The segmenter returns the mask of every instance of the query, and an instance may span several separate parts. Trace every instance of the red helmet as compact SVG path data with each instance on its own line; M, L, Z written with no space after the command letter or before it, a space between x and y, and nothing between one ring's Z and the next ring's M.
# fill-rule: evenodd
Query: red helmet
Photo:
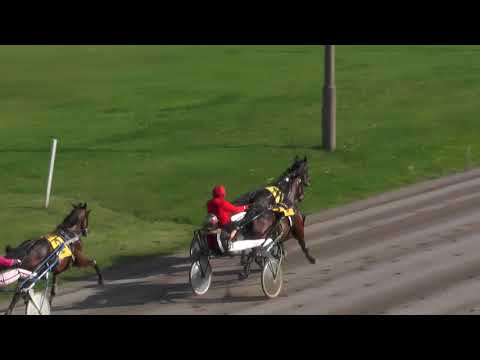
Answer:
M226 190L224 186L222 185L218 185L213 188L212 193L214 197L226 197Z

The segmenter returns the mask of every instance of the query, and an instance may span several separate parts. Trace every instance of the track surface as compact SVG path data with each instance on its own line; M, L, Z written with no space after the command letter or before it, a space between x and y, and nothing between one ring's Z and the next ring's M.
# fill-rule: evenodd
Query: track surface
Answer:
M317 265L309 264L293 239L287 247L288 254L284 264L284 287L280 296L274 300L265 300L260 285L260 273L256 269L246 281L236 280L240 268L238 258L213 260L214 275L211 288L206 295L199 297L192 294L188 281L189 259L182 255L159 258L122 268L105 272L106 284L103 288L96 286L94 278L60 287L53 309L53 314L379 314L474 314L480 311L480 176L478 170L436 181L422 184L312 216L306 234L312 253L317 259Z

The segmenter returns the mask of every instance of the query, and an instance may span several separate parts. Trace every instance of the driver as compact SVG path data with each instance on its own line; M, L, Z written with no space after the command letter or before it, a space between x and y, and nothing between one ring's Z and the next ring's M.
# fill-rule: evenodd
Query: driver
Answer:
M207 202L207 209L208 213L216 215L218 219L218 226L223 229L229 224L231 223L231 216L244 211L248 210L248 205L236 206L231 203L225 199L226 195L226 188L222 185L218 185L213 188L212 192L213 198Z
M15 282L20 278L24 278L29 277L32 273L27 270L19 268L13 268L13 267L17 266L21 264L21 260L17 259L9 259L0 255L0 268L12 268L6 271L0 271L0 287L6 286Z

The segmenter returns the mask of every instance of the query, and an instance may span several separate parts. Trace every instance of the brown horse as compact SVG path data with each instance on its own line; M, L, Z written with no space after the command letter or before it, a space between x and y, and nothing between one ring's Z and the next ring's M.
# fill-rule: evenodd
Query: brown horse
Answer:
M311 264L315 264L316 260L310 253L305 241L304 229L305 225L305 217L297 206L293 206L295 213L290 219L272 210L270 210L272 206L263 211L262 215L252 221L245 231L246 237L251 238L261 238L270 237L273 239L278 238L283 249L283 243L289 240L293 237L297 240L306 258ZM294 194L296 198L302 191L301 180L298 178L293 181L289 195Z
M304 191L303 187L308 187L311 185L310 180L308 162L306 155L304 159L300 159L296 156L292 165L286 170L273 182L265 186L243 195L234 200L232 204L239 205L243 205L255 203L260 204L266 207L276 203L275 198L271 192L267 190L267 187L272 186L276 186L285 194L291 194L286 197L293 203L289 205L293 205L304 200ZM298 193L290 193L293 181L297 178L301 178L301 186Z
M21 259L22 261L21 267L27 270L32 271L54 250L51 243L46 239L52 235L60 235L65 241L78 235L79 240L68 245L73 255L63 258L54 269L53 274L53 284L50 299L50 304L56 294L56 287L57 275L61 274L72 266L82 268L90 266L94 268L98 277L98 283L103 286L103 278L99 268L95 260L88 259L83 252L83 244L80 236L88 236L88 231L89 215L92 210L87 210L87 203L83 204L71 205L74 207L59 226L51 233L37 239L29 240L24 242L16 248L6 247L6 257ZM10 314L13 310L21 295L17 294L12 300L6 314Z
M310 255L309 250L305 242L304 229L306 217L301 212L297 205L304 199L304 186L310 186L310 179L308 171L308 164L306 156L302 161L296 156L293 165L286 170L277 180L269 185L278 187L284 195L282 202L295 209L295 213L291 218L292 224L286 216L279 219L277 214L272 211L264 210L276 206L277 202L272 193L265 188L262 188L242 196L234 201L235 204L242 204L253 203L254 208L260 207L260 210L253 210L263 212L263 214L250 223L244 230L248 237L257 238L259 236L264 237L273 232L274 237L281 236L280 243L282 244L293 237L297 240L307 260L312 264L316 264L316 259Z

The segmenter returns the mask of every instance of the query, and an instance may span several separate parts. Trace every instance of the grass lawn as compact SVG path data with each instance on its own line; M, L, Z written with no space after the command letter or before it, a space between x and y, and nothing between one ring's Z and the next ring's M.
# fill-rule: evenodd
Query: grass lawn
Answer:
M323 46L0 46L0 170L0 246L19 243L25 239L47 232L63 219L73 201L87 201L92 210L90 227L93 233L86 239L87 254L96 258L100 266L106 267L146 255L166 253L186 247L190 241L192 229L202 220L210 190L216 183L224 183L232 195L238 195L283 172L296 154L309 156L312 187L307 190L303 210L313 212L363 198L421 180L439 177L480 164L479 146L480 46L438 46L337 46L337 151L331 155L319 150L323 67ZM52 136L59 139L51 209L42 209ZM67 279L94 272L74 270L68 274Z

